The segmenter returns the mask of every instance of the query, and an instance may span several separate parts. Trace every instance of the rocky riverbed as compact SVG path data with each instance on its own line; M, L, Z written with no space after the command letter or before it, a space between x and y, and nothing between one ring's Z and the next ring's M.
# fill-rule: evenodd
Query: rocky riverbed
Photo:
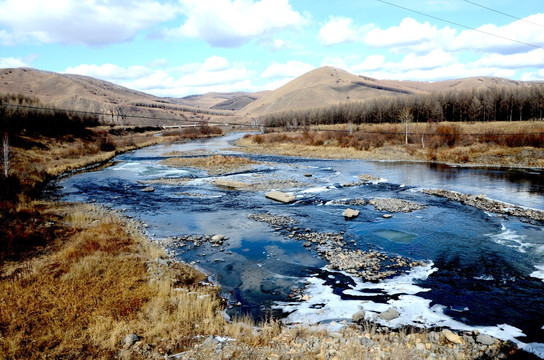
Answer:
M272 337L268 343L256 346L234 339L209 336L192 349L169 357L171 359L223 359L228 358L247 359L384 359L505 359L513 349L513 345L476 332L455 333L448 330L436 331L423 331L415 329L405 329L398 331L392 331L378 327L370 322L360 324L346 325L338 331L326 331L320 328L308 328L298 327L284 328ZM256 336L264 330L255 328Z
M362 250L356 248L356 241L344 233L323 233L315 232L308 228L303 228L294 225L299 221L284 215L273 215L269 213L252 214L247 217L253 220L266 223L288 238L303 242L304 246L310 250L313 248L321 258L325 259L328 263L327 267L332 270L344 271L352 275L367 281L376 281L400 274L416 266L425 266L424 262L416 261L400 256L391 256L373 249Z
M515 216L538 221L544 221L544 210L529 209L519 206L487 198L485 194L477 195L470 195L452 191L437 189L427 189L422 191L427 194L442 197L486 211L494 213Z

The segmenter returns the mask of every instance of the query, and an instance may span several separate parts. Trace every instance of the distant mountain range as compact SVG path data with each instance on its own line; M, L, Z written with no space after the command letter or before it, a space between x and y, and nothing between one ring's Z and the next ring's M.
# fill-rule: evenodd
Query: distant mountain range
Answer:
M130 124L143 124L148 125L177 124L180 120L189 121L213 121L219 119L223 122L246 121L270 113L319 107L354 101L362 101L385 96L397 96L405 94L428 94L441 91L489 88L496 86L519 87L529 83L493 77L480 77L431 82L380 80L354 74L331 67L323 67L304 74L276 90L253 93L234 92L230 93L211 93L180 98L163 98L130 89L101 80L85 76L49 72L26 68L0 69L0 93L11 93L37 97L44 104L52 105L59 108L102 113L105 119ZM116 114L126 114L122 121Z

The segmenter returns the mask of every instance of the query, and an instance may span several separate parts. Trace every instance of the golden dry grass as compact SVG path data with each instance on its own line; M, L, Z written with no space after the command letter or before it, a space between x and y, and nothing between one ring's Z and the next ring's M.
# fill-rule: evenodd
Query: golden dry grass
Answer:
M247 169L259 163L243 157L234 156L214 155L213 156L195 157L173 157L162 160L161 164L174 167L187 167L200 169L208 171L211 174L221 174L236 171L242 171Z
M226 322L221 313L222 306L215 287L197 285L207 276L184 264L168 266L157 263L157 257L165 257L164 253L149 242L135 227L97 207L78 205L49 206L41 211L58 214L64 223L63 240L44 254L24 261L6 263L1 267L0 289L0 358L80 358L88 356L112 358L121 347L121 341L126 334L135 333L151 344L159 340L164 348L183 347L192 343L197 333L223 333L222 328Z
M270 153L283 155L338 159L349 158L376 160L431 161L447 163L471 165L544 168L544 122L527 122L501 122L471 123L409 124L409 143L405 145L405 126L401 124L367 124L358 126L342 125L320 126L318 130L270 133L245 137L237 143L243 151L254 153Z

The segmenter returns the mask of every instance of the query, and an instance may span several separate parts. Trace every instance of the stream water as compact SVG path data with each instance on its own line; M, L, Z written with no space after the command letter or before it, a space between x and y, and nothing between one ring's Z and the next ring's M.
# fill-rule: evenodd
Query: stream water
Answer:
M384 323L392 327L407 325L431 327L448 327L456 330L475 329L499 338L513 340L526 349L544 358L544 233L542 224L485 212L465 205L422 193L423 188L439 188L474 194L484 193L490 198L531 208L544 209L544 173L540 171L483 169L414 163L349 160L325 160L278 156L247 155L236 152L230 145L243 134L231 134L224 137L187 143L154 146L121 155L114 159L114 165L97 171L77 174L57 181L57 194L64 201L96 202L119 210L149 225L148 231L151 238L222 234L229 237L222 249L205 244L199 247L184 246L173 249L181 260L197 264L222 286L223 294L231 304L241 303L229 309L229 314L250 314L255 317L282 316L286 322L330 323L350 319L353 313L365 309L368 319L392 306L399 311L401 317ZM377 283L362 281L342 272L326 270L327 263L318 254L265 223L248 219L248 214L265 213L288 216L299 222L297 226L316 232L344 233L360 250L375 249L385 253L426 261L427 265ZM212 177L205 171L188 168L173 168L159 164L172 151L193 156L198 153L243 156L261 162L250 170ZM407 213L395 213L389 220L371 205L349 207L361 210L360 216L348 222L342 215L347 206L330 204L340 199L400 198L423 204L427 208ZM284 205L265 198L264 191L235 191L216 186L212 182L219 178L264 184L293 184L286 190L297 197L296 203ZM384 180L347 187L342 184L357 182L359 174L371 174ZM154 192L141 192L150 184L141 182L157 179L185 179L176 183L154 183ZM305 301L293 301L292 288L302 289L309 299Z

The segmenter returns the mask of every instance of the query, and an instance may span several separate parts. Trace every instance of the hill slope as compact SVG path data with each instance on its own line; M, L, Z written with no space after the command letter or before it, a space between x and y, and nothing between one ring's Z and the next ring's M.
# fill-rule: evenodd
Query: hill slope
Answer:
M352 74L342 70L330 67L323 67L307 73L295 79L242 109L239 113L250 116L257 116L269 113L291 110L298 110L334 104L349 101L359 101L382 96L395 96L399 94L422 93L426 91L408 87L398 82L390 84L373 79Z
M106 122L121 123L125 125L162 125L177 124L181 121L201 121L212 120L219 117L234 115L232 111L199 108L189 102L185 103L179 102L174 99L162 98L123 87L115 84L90 77L70 74L61 74L25 68L0 69L0 93L10 93L36 97L44 104L51 105L61 109L85 111L100 113Z
M435 82L402 81L390 80L379 80L360 75L355 75L345 71L331 67L323 67L306 73L248 105L238 112L241 115L252 117L278 112L320 107L354 101L362 101L385 96L396 96L406 94L427 94L451 90L455 91L484 88L490 88L496 86L516 87L523 86L525 82L489 77L482 77L459 79Z

